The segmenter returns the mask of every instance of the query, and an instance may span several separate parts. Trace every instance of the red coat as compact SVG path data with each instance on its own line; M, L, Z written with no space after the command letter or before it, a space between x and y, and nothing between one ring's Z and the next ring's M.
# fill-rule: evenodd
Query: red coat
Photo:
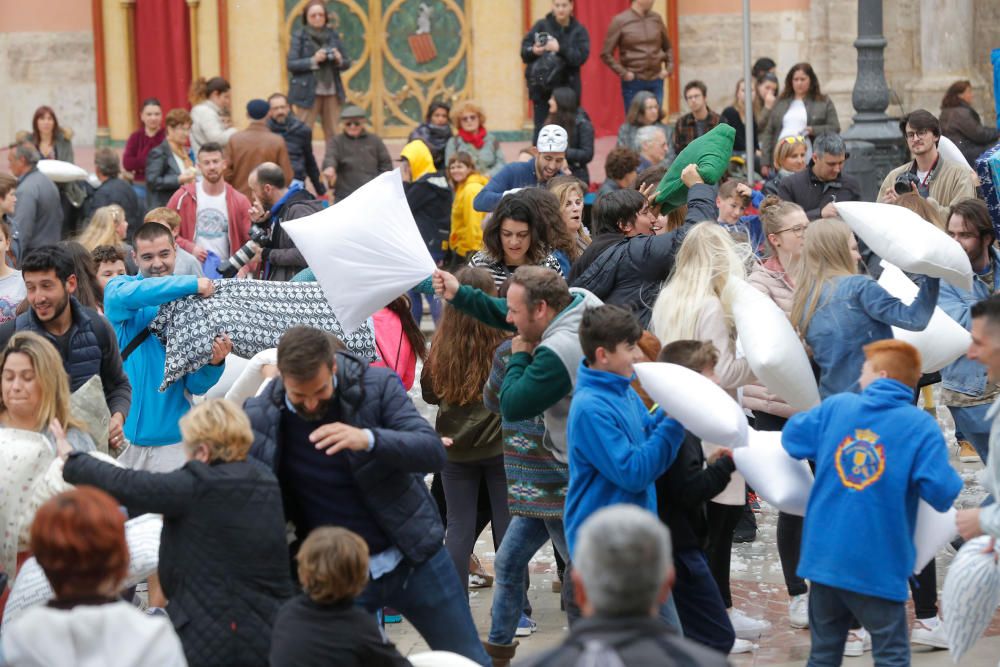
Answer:
M173 194L166 207L177 211L181 219L177 243L190 253L195 246L194 240L196 231L197 201L197 190L195 182L184 185ZM242 194L230 185L226 184L226 201L229 222L228 235L230 251L234 252L249 240L249 232L251 223L249 215L250 201ZM224 260L229 258L219 258Z

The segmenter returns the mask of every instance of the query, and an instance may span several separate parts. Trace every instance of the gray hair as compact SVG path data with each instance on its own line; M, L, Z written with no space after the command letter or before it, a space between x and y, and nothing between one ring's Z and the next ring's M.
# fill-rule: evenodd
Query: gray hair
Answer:
M96 170L99 174L109 178L116 178L120 172L120 162L117 153L113 150L109 148L101 148L96 151L94 157Z
M818 156L826 154L835 155L845 155L847 151L846 145L842 137L836 133L828 132L821 135L814 140L813 145L813 153Z
M39 151L35 145L29 141L20 141L10 146L10 149L13 153L15 157L24 161L31 167L35 167L42 157Z
M657 134L658 134L664 137L666 136L662 128L656 125L646 125L639 129L636 134L636 142L641 147L646 143L654 139Z
M635 505L619 504L603 508L588 517L578 531L573 566L579 573L588 599L598 614L606 616L647 616L656 603L658 594L672 566L672 551L669 531L655 515Z

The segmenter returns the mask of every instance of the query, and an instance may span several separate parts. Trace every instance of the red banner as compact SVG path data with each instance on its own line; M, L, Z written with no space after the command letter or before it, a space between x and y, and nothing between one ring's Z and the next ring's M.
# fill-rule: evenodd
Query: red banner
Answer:
M187 5L184 0L138 0L135 7L134 22L134 37L137 108L145 98L157 97L162 104L164 114L171 109L179 107L189 108L188 91L191 81L191 47Z

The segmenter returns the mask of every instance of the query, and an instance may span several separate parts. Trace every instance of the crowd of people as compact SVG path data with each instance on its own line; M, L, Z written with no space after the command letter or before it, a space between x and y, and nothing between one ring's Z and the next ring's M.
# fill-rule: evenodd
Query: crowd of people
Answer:
M580 101L591 36L573 15L574 0L556 0L520 44L535 126L531 144L508 164L482 105L470 99L433 101L395 162L359 107L349 103L341 75L352 63L323 1L306 2L288 51L289 90L247 102L245 128L231 125L231 85L220 76L192 83L190 110L143 100L137 129L122 150L97 149L94 182L55 183L37 167L42 158L73 162L72 132L44 105L8 149L10 173L0 175L0 443L22 431L44 441L57 478L23 517L4 576L15 585L20 566L33 557L51 584L52 598L12 617L0 636L0 664L407 665L383 629L404 617L434 651L450 651L481 665L507 666L537 627L527 590L530 559L551 539L559 566L557 590L571 630L561 646L517 664L727 664L726 655L749 652L773 627L734 605L730 577L733 542L755 540L757 498L737 470L731 449L703 441L649 398L633 372L639 360L680 365L720 386L758 431L779 431L787 454L810 462L816 479L806 516L779 513L776 542L788 595L787 625L811 632L810 664L829 665L873 650L876 664L909 664L910 643L948 648L933 559L914 579L913 527L918 496L940 511L952 506L962 486L938 424L915 404L922 388L940 382L940 402L952 412L960 461L983 463L987 491L1000 492L1000 462L992 423L1000 390L1000 263L996 227L979 192L974 160L999 139L977 116L968 80L947 89L940 114L914 109L898 125L912 158L884 177L877 201L908 209L958 242L976 272L971 291L917 274L918 295L905 304L876 282L881 260L840 218L836 204L863 200L861 184L843 170L849 156L836 109L809 63L794 64L780 86L775 61L762 57L720 114L711 109L703 81L683 85L688 112L667 123L662 84L676 66L665 23L648 0L635 0L608 25L599 58L620 77L624 118L600 183L590 182L595 130ZM212 337L209 362L163 388L167 350L152 326L161 306L193 295L211 301L224 280L315 281L316 276L284 225L344 200L398 165L408 206L437 271L370 317L376 355L367 360L318 327L292 326L237 379L221 383L235 344L226 331ZM756 377L737 340L733 287L746 281L787 314L814 366L821 404L798 412ZM893 328L922 331L937 306L971 334L971 349L936 375L923 375L917 349L893 338ZM148 513L164 517L156 571L130 583L129 520ZM1000 514L991 500L956 515L961 539L1000 534ZM736 129L721 176L695 165L721 124ZM469 587L493 587L488 628L477 627L469 606ZM488 524L497 553L492 575L472 551ZM81 412L77 399L95 380L103 419ZM437 417L429 424L408 394L415 383ZM326 142L322 161L313 152L313 127L319 122ZM682 193L679 207L661 196L668 180ZM752 152L760 174L748 185L745 157ZM963 162L941 152L945 137L958 146ZM912 591L915 621L908 626L905 605Z

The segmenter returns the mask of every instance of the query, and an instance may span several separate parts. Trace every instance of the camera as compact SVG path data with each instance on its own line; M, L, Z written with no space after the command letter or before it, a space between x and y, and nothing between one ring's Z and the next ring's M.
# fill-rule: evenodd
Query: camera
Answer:
M535 35L535 44L538 46L545 46L550 36L547 32L537 32Z
M335 49L331 48L326 49L326 53L328 60L334 60L335 56Z
M270 233L268 229L254 222L251 226L249 233L249 240L242 246L234 252L232 256L220 264L217 270L223 278L233 278L246 264L250 262L261 247L266 247L270 240Z
M920 184L920 179L913 173L909 171L906 171L896 177L894 185L894 190L896 194L901 195L909 193L914 191L914 188L919 188Z

